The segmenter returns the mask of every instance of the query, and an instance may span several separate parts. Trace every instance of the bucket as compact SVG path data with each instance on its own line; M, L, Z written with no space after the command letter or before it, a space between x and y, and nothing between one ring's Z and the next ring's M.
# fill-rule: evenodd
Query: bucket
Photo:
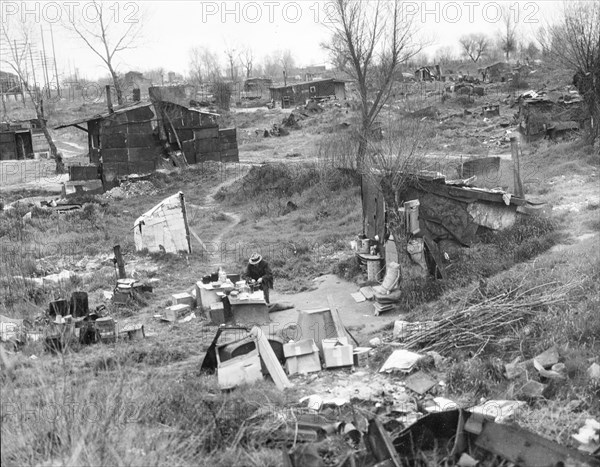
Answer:
M361 238L360 249L360 253L369 254L371 243L370 239L366 238L362 239Z
M379 273L381 268L380 265L380 258L376 258L378 259L371 259L367 260L367 277L369 281L378 281L379 277Z
M407 231L408 235L418 233L420 229L419 226L419 200L412 200L404 203Z

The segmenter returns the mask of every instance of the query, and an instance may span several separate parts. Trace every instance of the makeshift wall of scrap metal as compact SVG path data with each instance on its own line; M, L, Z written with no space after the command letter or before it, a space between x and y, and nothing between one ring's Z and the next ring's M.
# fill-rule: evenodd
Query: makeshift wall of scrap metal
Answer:
M175 253L181 251L190 251L190 247L188 229L184 213L184 200L183 195L181 192L166 199L145 213L136 220L134 224L134 239L137 252L146 248L149 252L157 252L162 251L170 253Z

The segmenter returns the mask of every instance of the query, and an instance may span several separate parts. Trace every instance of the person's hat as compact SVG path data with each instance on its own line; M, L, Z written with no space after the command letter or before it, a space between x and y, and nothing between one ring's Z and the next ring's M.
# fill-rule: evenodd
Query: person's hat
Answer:
M259 263L262 259L262 257L260 254L256 253L255 253L250 257L249 262L249 264L255 265Z

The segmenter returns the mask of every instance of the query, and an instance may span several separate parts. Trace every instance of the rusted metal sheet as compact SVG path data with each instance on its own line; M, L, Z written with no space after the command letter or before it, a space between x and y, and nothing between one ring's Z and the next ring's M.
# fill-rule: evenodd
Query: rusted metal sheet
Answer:
M590 457L560 445L514 425L508 425L485 421L481 434L477 437L475 444L484 449L522 467L548 467L560 465L578 465L599 466L600 462Z

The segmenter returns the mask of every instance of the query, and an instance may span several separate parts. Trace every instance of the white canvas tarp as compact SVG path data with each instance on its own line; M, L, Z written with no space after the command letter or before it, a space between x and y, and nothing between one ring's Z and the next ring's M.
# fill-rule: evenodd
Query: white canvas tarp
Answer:
M179 251L191 252L189 240L188 228L185 215L185 207L183 193L179 192L163 201L145 213L136 220L134 226L134 239L137 252L146 248L149 252L156 252L163 251L169 253L175 253Z

